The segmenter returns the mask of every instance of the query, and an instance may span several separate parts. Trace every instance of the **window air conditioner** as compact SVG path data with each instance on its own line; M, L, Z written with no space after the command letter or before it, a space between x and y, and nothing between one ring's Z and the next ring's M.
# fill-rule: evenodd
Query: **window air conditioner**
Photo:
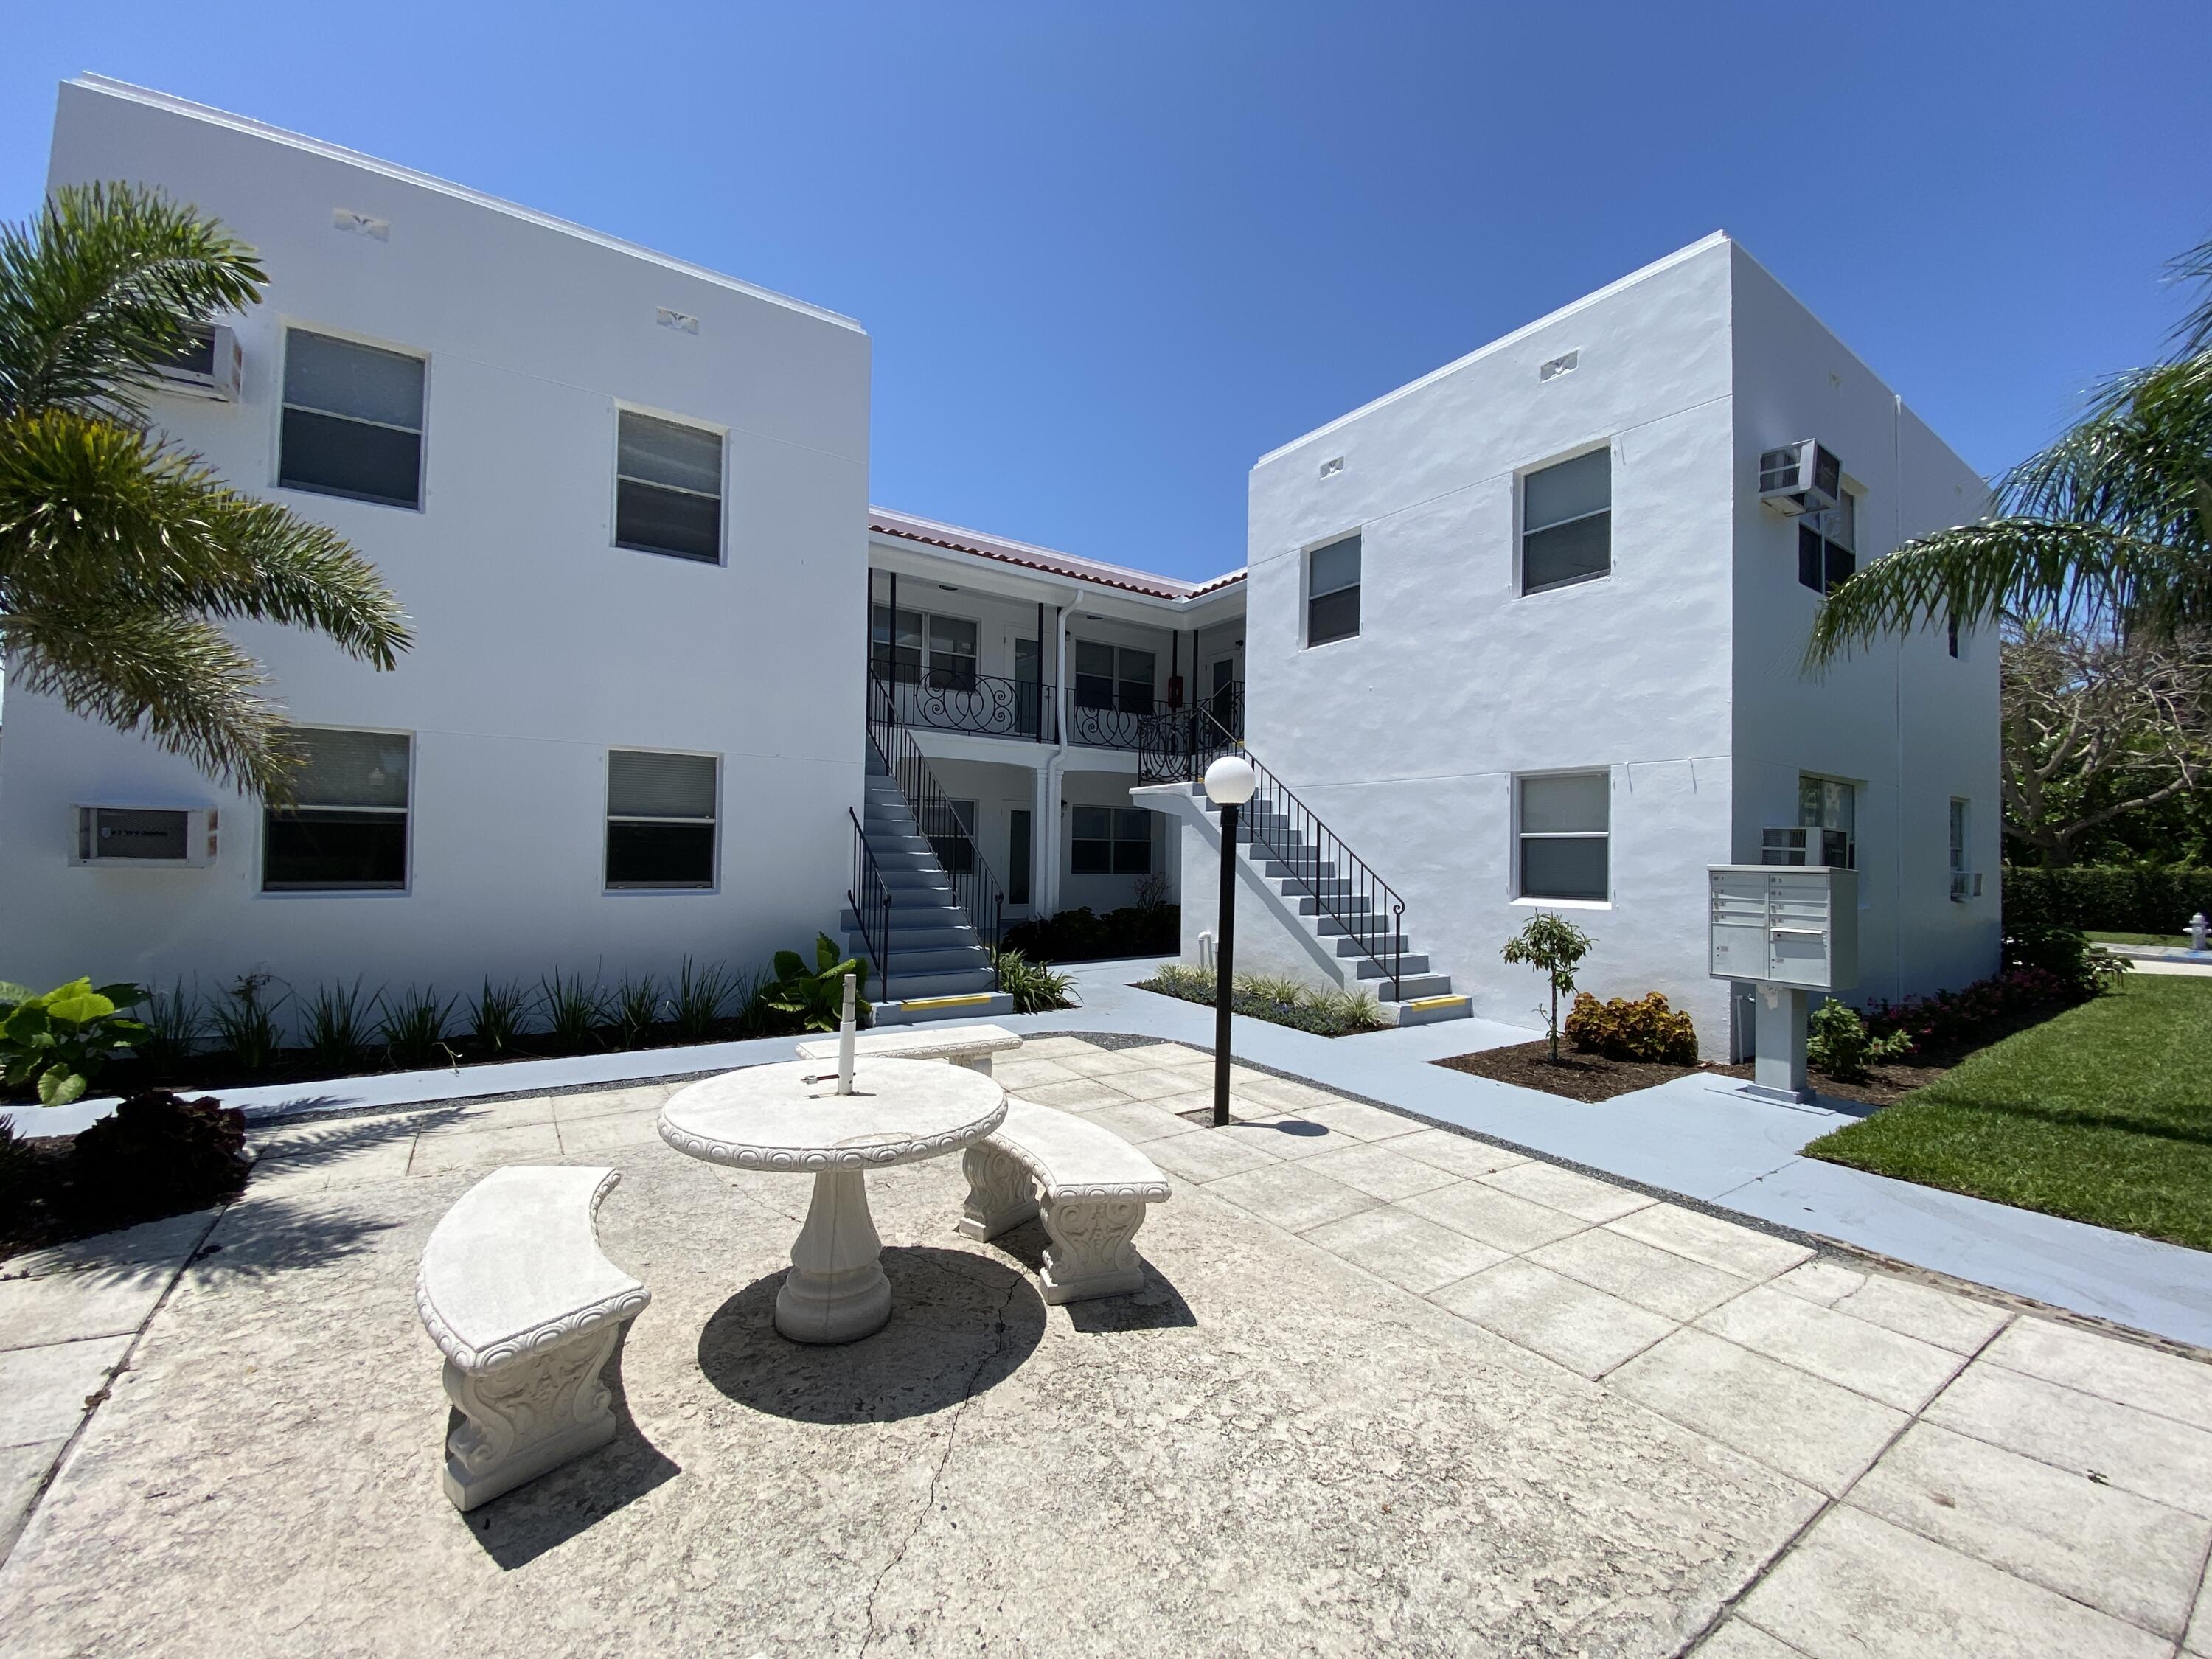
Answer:
M1837 458L1817 442L1808 440L1763 452L1759 463L1759 501L1790 515L1833 509L1841 495L1840 464Z
M1972 898L1978 898L1983 896L1983 878L1980 873L1954 871L1950 875L1950 900L1954 902L1965 902Z
M149 867L203 867L213 864L216 853L218 814L216 809L156 808L116 805L81 805L72 808L72 865L112 864Z
M1764 865L1841 868L1853 868L1850 836L1843 830L1799 826L1780 826L1764 829L1760 863Z
M156 373L165 389L179 394L228 402L237 402L242 380L242 355L233 330L225 325L210 325L193 331L192 337L174 356L157 366Z

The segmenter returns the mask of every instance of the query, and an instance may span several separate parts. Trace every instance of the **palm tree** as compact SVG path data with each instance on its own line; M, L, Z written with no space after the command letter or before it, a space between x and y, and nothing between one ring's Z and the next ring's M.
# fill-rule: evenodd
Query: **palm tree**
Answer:
M1822 606L1808 651L1808 665L1819 667L1884 635L1958 621L1962 626L2001 619L2032 620L2102 634L2171 637L2176 629L2212 624L2212 239L2173 262L2175 278L2196 283L2206 295L2178 331L2167 361L2117 377L2097 395L2086 418L2049 448L2012 470L1996 484L1999 517L1915 539L1847 580Z
M72 712L146 737L243 791L283 802L290 765L280 709L260 694L266 678L219 625L236 617L296 625L323 634L349 655L386 671L412 642L402 611L372 566L335 532L229 488L197 457L175 448L149 426L143 401L157 371L210 317L256 304L267 279L250 248L198 212L133 185L58 189L32 222L0 226L0 653L16 685L55 696Z

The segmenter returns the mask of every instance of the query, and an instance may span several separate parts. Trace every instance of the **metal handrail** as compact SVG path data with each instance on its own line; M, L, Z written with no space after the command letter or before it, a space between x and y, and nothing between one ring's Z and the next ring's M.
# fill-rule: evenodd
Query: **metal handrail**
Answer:
M847 896L865 945L870 952L878 973L873 1000L890 1001L890 911L893 896L867 844L860 818L848 808L854 834L852 883Z
M902 727L891 685L872 675L867 718L868 739L907 803L920 833L928 839L978 939L992 957L994 990L998 986L997 951L1003 928L1004 890L991 870L968 826L962 823L913 738ZM965 849L965 857L945 858L947 848Z
M1241 817L1240 836L1263 847L1305 893L1391 983L1393 1000L1401 1000L1404 902L1400 896L1255 757L1241 740L1204 708L1187 708L1149 724L1147 746L1139 750L1139 776L1142 782L1198 782L1212 760L1225 753L1241 753L1256 775L1257 789Z
M1040 742L1057 741L1057 689L1047 684L933 668L910 677L903 673L887 679L879 663L872 679L891 700L898 725Z
M1199 712L1207 712L1232 733L1241 732L1243 721L1243 684L1238 682L1193 704L1177 705L1157 700L1141 709L1119 702L1113 704L1074 702L1069 712L1070 741L1078 745L1144 751L1147 732L1158 722Z

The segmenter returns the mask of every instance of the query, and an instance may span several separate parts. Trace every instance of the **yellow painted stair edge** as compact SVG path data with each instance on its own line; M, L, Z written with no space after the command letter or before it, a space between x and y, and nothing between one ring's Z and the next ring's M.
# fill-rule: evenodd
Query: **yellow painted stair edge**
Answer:
M1404 1008L1419 1011L1454 1004L1468 1002L1471 999L1467 995L1456 994L1445 994L1434 996L1410 1000L1401 1005Z
M992 994L977 993L920 999L903 1000L899 1006L903 1008L918 1009L957 1006L988 1003L992 999Z

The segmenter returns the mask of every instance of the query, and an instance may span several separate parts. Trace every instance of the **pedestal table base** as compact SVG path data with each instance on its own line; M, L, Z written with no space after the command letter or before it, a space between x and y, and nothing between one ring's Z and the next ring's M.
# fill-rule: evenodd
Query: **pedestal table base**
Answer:
M880 1243L869 1208L863 1171L832 1170L817 1173L807 1218L791 1251L792 1266L776 1297L775 1320L779 1333L796 1342L826 1345L851 1342L879 1330L889 1319L891 1298L890 1285L879 1265Z

